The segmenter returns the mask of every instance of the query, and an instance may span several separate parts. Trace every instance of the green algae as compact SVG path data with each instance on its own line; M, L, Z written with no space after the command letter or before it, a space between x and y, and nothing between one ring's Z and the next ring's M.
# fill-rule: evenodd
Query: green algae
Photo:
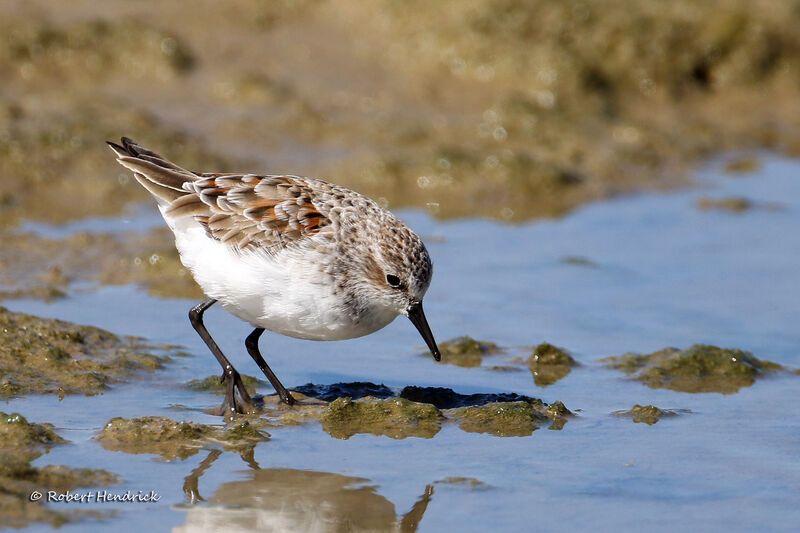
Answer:
M298 402L291 406L284 405L275 394L258 399L256 413L243 417L237 417L233 422L248 424L232 433L253 436L264 428L278 428L320 422L324 431L336 438L347 439L357 434L370 434L399 439L411 437L430 438L436 435L447 421L467 422L466 428L477 431L484 426L488 428L485 432L500 435L517 434L521 431L510 418L524 409L524 413L536 419L538 428L541 422L550 422L548 429L561 429L572 414L560 400L547 405L542 400L513 393L490 393L460 394L448 388L407 386L398 393L385 386L367 382L324 385L309 384L293 389L292 394ZM208 440L223 440L228 438L219 435L214 428L210 427L211 434L202 434L186 443L189 453L193 453ZM169 419L157 419L157 428L164 424L172 431ZM126 440L136 443L135 430ZM477 423L471 413L479 413L481 418ZM214 376L211 391L217 389ZM154 451L142 453L162 453L158 447ZM158 439L147 438L158 444Z
M685 350L671 347L647 355L630 353L599 360L612 368L620 370L651 388L665 388L677 391L694 393L713 392L728 394L734 393L743 387L751 386L756 380L772 372L784 371L782 365L758 359L752 353L737 349L727 349L709 345L695 345Z
M265 433L251 425L248 421L237 422L226 428L223 434L223 440L229 442L237 444L245 443L246 444L253 443L267 439L269 437Z
M541 399L524 397L517 399L504 400L501 395L497 395L497 401L471 401L464 407L451 408L445 411L446 415L458 422L461 429L469 432L486 433L498 436L528 436L549 421L548 429L559 430L563 428L567 421L573 414L560 400L547 405Z
M259 426L274 427L296 426L319 421L324 410L330 402L298 392L295 388L290 391L298 403L292 406L288 406L281 401L277 394L263 397L258 414L258 420Z
M107 471L87 468L72 468L56 465L34 466L30 463L54 447L68 442L54 432L52 424L32 423L18 413L9 414L0 412L0 488L0 522L4 527L21 528L37 523L44 523L54 527L88 517L99 518L103 513L72 510L66 511L56 511L46 506L42 500L37 501L29 496L35 491L45 493L49 491L65 492L79 487L106 486L120 481L115 475Z
M548 405L545 409L545 415L552 420L557 420L566 417L574 415L560 400Z
M493 394L479 393L467 395L457 393L450 388L408 386L401 391L400 396L416 402L430 404L441 410L447 419L459 422L462 428L468 431L490 433L500 436L513 436L530 435L535 428L539 427L541 421L552 421L548 429L560 430L572 414L560 400L548 405L541 400L513 393L498 393Z
M677 416L678 412L675 410L664 410L652 405L643 406L636 403L631 409L626 411L622 410L613 412L613 416L626 417L631 418L634 423L645 423L649 425L656 424L661 418Z
M323 429L333 437L345 440L356 434L363 433L387 436L394 439L413 437L430 438L437 434L441 428L442 414L433 405L414 402L401 398L379 399L367 397L356 400L346 397L332 401L322 413L321 420Z
M550 365L577 366L577 362L571 357L565 349L557 347L547 342L543 342L534 348L534 351L529 360L529 364L546 365Z
M504 351L493 342L476 340L468 336L461 336L438 344L441 354L441 359L440 363L457 365L463 367L477 367L481 365L484 356L501 353ZM430 351L424 355L430 356Z
M226 385L219 375L214 375L201 379L195 378L186 383L185 387L190 390L197 391L210 391L219 394L224 394L226 390ZM252 376L241 374L242 381L247 391L251 396L256 394L258 386L266 385L265 383Z
M579 364L572 358L567 351L548 343L544 342L535 347L533 353L529 358L527 363L536 385L544 387L552 384L565 377L570 373L572 368Z
M530 403L518 400L518 402L502 402L490 403L480 406L465 407L456 409L453 413L453 417L458 421L461 429L468 432L483 433L504 437L513 436L528 436L540 427L541 422L548 419Z
M151 352L172 347L148 345L138 338L122 337L95 327L78 325L63 321L41 318L21 313L14 313L0 306L0 398L10 398L32 393L77 394L97 394L106 390L113 384L162 368L171 358L166 355L157 355Z
M165 417L151 416L130 419L115 417L108 421L98 434L96 438L105 449L133 454L156 454L166 461L183 460L194 455L212 443L218 443L229 449L239 449L252 447L258 442L268 440L269 435L255 427L247 420L237 420L227 427L221 427L182 421L176 421Z

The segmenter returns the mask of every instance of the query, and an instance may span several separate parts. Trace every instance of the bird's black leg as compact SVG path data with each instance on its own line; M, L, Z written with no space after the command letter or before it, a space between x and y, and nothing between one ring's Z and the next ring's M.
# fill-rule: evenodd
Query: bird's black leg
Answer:
M216 299L209 299L192 308L189 313L191 324L204 341L223 369L223 378L226 382L226 394L224 402L220 410L222 415L229 416L238 412L253 411L253 401L247 392L239 374L222 352L205 327L202 320L203 312L215 303ZM235 390L238 390L242 405L237 404L235 396Z
M277 377L269 367L259 351L258 342L261 335L264 331L264 328L255 328L251 334L246 338L245 343L248 352L269 380L283 402L289 405L294 405L296 401L278 379Z

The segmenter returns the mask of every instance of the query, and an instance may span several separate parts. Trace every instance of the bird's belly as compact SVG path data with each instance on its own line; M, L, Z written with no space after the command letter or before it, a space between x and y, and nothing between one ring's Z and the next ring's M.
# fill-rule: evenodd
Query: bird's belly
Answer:
M283 254L277 258L259 254L237 253L221 242L209 238L201 227L189 219L168 221L176 236L176 244L183 262L208 297L218 300L229 313L255 326L292 337L311 340L343 340L367 335L388 325L398 315L390 310L375 310L357 317L348 308L343 296L336 294L330 281L326 279L319 267L321 258Z
M318 300L304 302L300 300L294 300L288 305L265 300L263 304L263 314L255 320L249 320L241 316L238 309L223 305L234 315L247 320L255 326L288 336L302 339L324 341L350 339L367 335L384 327L394 319L396 315L383 317L376 320L374 316L367 320L363 319L355 321L344 313L337 307L326 306Z

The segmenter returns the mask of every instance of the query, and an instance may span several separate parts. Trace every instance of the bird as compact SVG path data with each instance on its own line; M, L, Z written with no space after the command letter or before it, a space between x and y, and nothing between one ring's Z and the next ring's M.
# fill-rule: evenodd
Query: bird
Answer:
M133 172L135 179L155 198L159 211L173 233L181 261L208 298L189 310L190 323L220 364L226 388L225 398L217 413L227 416L255 411L255 405L236 370L208 332L203 321L203 313L218 301L226 311L254 327L245 340L245 349L266 376L282 402L291 406L297 402L264 360L259 348L259 339L265 330L291 337L320 341L341 340L365 336L381 329L403 314L416 328L436 361L442 358L423 309L423 298L432 280L433 262L423 242L410 228L375 201L348 188L324 180L291 175L189 171L124 136L118 143L107 141L122 166Z

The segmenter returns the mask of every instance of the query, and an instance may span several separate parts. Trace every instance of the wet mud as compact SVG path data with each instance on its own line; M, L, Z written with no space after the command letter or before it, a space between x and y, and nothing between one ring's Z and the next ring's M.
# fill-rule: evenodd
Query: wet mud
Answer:
M14 313L0 306L0 398L13 398L21 395L45 393L63 396L69 394L82 394L89 395L101 393L113 384L127 381L162 368L171 361L169 353L176 354L175 347L150 345L138 338L122 337L95 327L78 325L58 320L45 319L21 313Z

